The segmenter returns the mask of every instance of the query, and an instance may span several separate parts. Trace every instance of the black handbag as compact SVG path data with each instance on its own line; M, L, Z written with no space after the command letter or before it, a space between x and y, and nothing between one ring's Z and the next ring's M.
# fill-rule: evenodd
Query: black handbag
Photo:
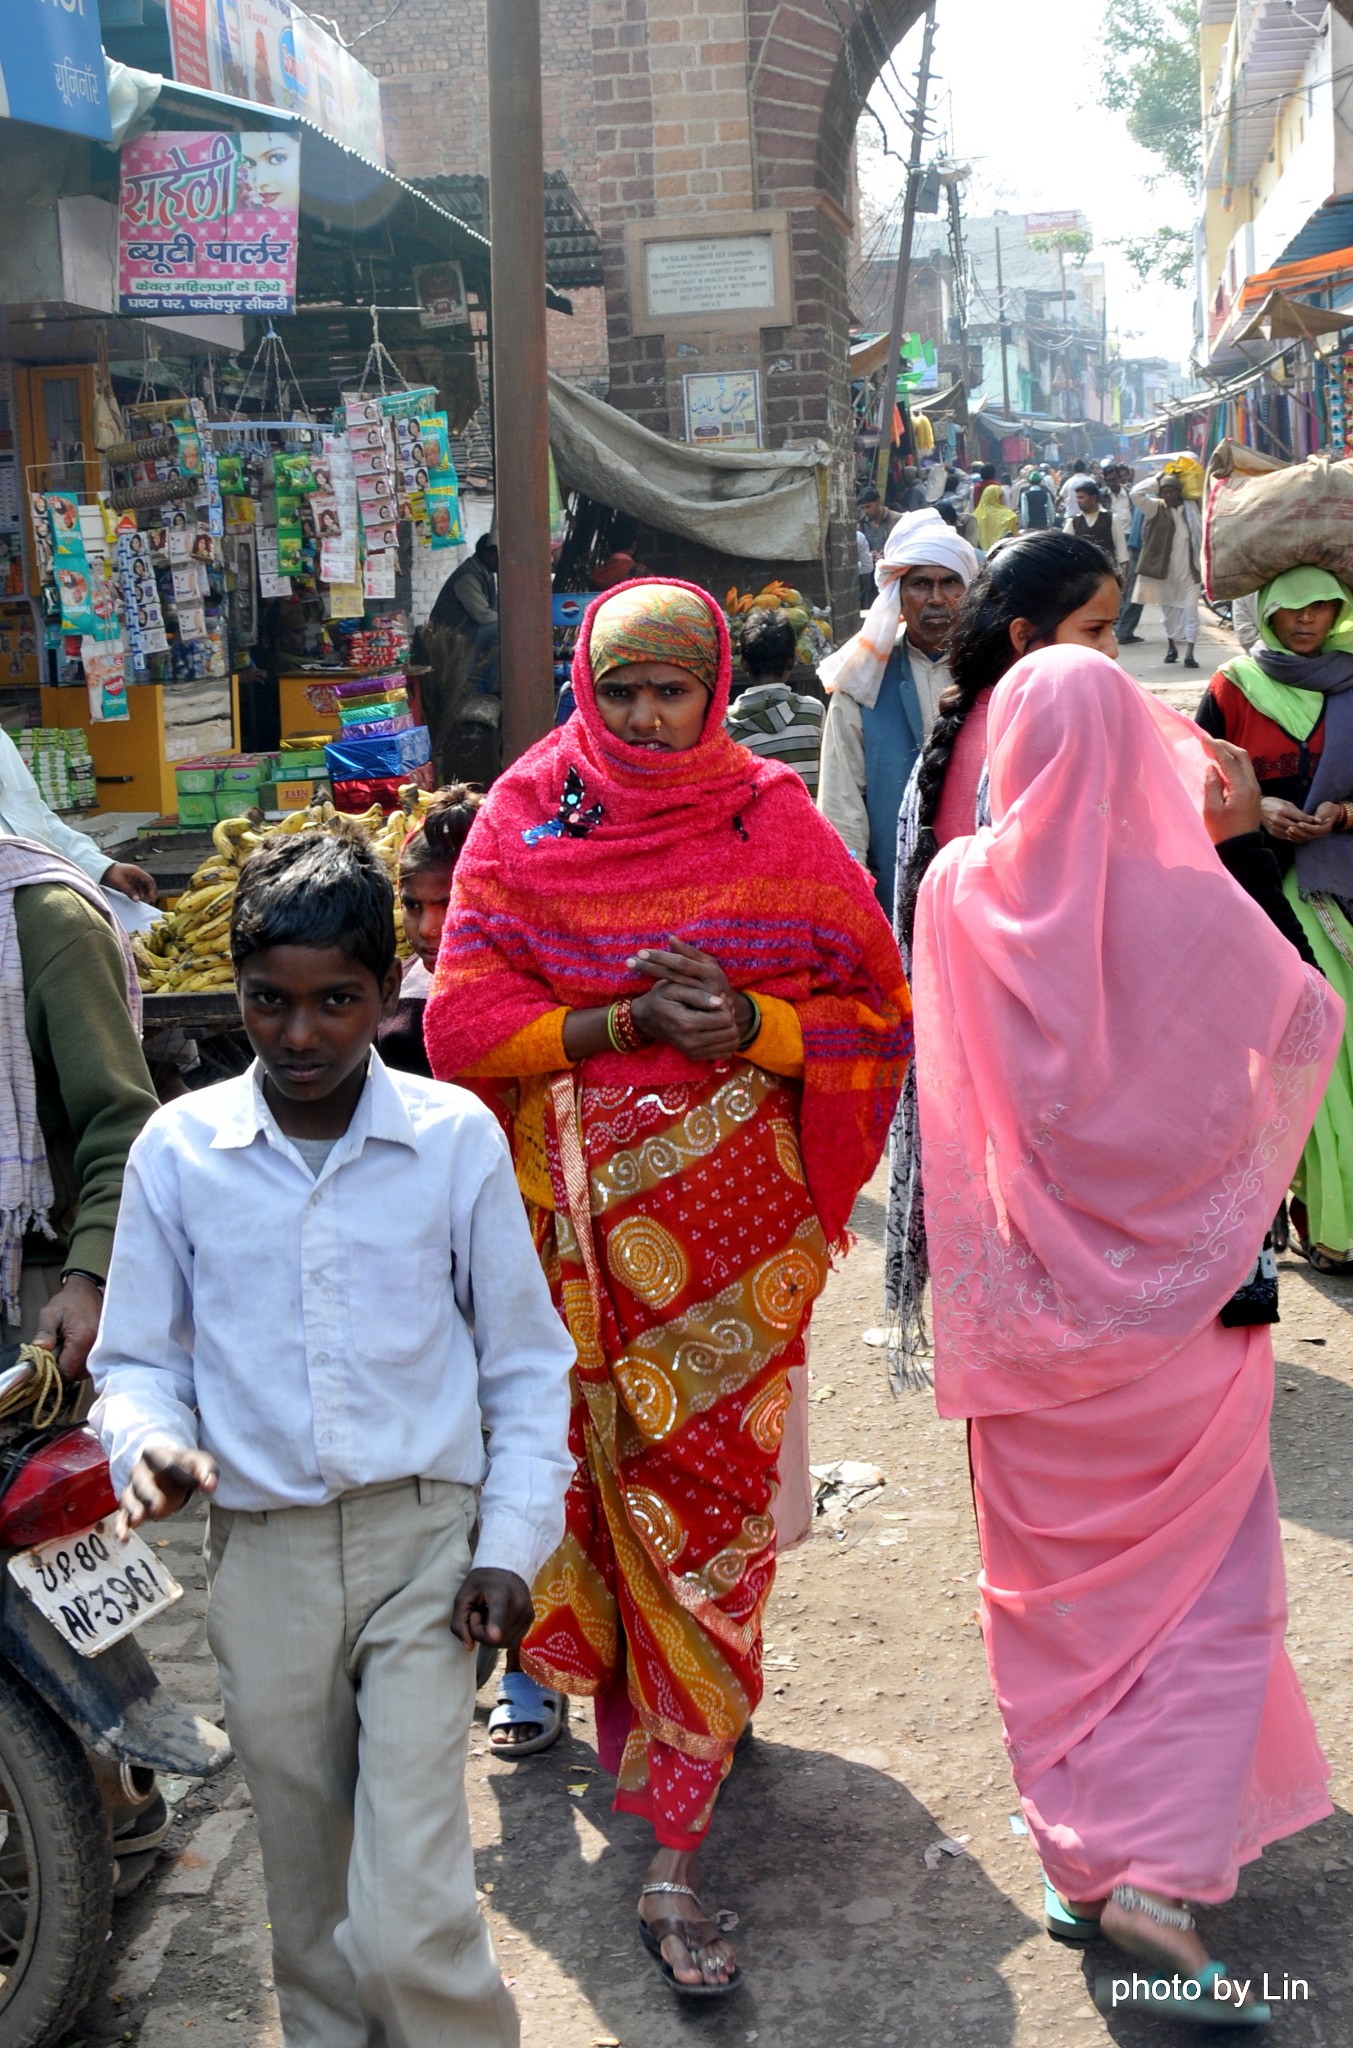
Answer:
M1253 1266L1240 1286L1220 1311L1220 1320L1225 1327L1274 1324L1280 1321L1278 1293L1278 1276L1272 1231L1270 1231Z

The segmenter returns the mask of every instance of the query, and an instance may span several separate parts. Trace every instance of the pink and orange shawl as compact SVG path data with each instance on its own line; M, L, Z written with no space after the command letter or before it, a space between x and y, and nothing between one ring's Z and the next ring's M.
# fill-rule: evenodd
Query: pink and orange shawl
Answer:
M809 1189L828 1242L841 1239L855 1195L879 1159L911 1046L910 1002L896 944L864 872L815 810L798 775L735 744L723 729L732 676L729 640L720 608L697 587L644 578L654 588L692 591L709 609L718 643L718 677L700 743L681 753L642 751L609 735L595 704L589 649L593 619L612 591L589 607L572 666L577 712L502 774L488 794L459 861L424 1033L435 1073L466 1074L494 1049L559 1008L599 1006L649 985L626 964L636 950L676 935L718 958L733 985L794 1003L805 1047L800 1139ZM589 1084L622 1086L697 1082L706 1070L657 1044L640 1055L599 1055L588 1061Z

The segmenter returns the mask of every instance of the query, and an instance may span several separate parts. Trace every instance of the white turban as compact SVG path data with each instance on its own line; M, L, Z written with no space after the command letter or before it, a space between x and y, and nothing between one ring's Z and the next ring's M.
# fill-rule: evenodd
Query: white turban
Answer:
M818 666L818 675L827 691L839 690L869 708L876 702L886 667L896 642L901 615L900 578L909 569L928 565L954 572L967 588L978 571L978 557L971 545L934 510L929 508L902 516L890 534L874 574L879 593L857 634Z

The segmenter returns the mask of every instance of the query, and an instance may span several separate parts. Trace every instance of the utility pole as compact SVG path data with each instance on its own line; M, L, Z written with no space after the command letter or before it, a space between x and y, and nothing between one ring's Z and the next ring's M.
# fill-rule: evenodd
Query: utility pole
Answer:
M1004 414L1006 419L1011 419L1007 335L1006 304L1004 290L1000 228L998 222L994 227L996 270L998 298L998 322Z
M492 342L495 502L499 557L499 602L503 765L507 765L550 730L554 717L549 502L540 0L491 0L487 13Z
M951 162L941 173L941 179L948 191L950 249L954 272L954 305L958 328L960 376L966 390L970 383L969 334L969 305L966 266L962 229L960 187L969 167Z
M879 414L880 437L875 478L880 491L886 493L901 342L905 321L909 270L915 223L916 191L924 145L930 70L935 31L935 0L931 0L927 8L919 66L906 181L897 272Z

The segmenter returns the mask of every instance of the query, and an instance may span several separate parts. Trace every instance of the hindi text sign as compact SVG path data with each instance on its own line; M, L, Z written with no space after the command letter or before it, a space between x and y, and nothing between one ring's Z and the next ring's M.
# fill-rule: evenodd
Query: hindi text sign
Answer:
M123 146L119 230L119 311L126 313L290 313L294 308L299 198L299 139L290 133L164 131L143 136Z
M0 51L0 116L110 142L112 134L97 0L13 0L5 10L5 34Z

